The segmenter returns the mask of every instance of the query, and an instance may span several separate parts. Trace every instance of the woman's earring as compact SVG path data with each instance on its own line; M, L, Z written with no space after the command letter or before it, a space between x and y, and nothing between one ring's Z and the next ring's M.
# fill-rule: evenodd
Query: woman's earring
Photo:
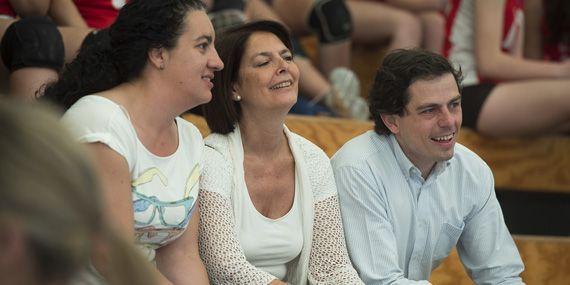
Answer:
M165 66L164 67L164 63L161 63L159 67L160 70L164 70Z
M241 98L242 99L240 95L236 95L234 98L234 100L239 102L240 100L241 102Z

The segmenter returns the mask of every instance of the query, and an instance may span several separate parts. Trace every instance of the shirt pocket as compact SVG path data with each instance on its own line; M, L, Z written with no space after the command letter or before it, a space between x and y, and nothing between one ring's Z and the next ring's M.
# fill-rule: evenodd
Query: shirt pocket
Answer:
M444 223L438 236L437 242L436 242L433 255L434 257L432 267L433 268L437 267L450 253L453 248L456 244L464 228L464 224L462 223L458 226L453 225L449 223Z

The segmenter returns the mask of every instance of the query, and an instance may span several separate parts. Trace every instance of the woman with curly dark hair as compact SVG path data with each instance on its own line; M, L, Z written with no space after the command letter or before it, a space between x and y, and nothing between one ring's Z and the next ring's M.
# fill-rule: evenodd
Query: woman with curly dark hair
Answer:
M102 181L106 213L125 237L134 237L150 261L156 263L156 274L164 283L207 284L208 279L198 253L197 236L199 216L196 202L198 195L198 180L201 170L203 140L197 128L179 117L180 113L211 100L214 72L222 69L223 65L213 45L215 33L201 2L196 0L132 0L121 9L115 22L110 28L87 39L74 62L68 65L60 80L46 90L45 97L68 108L62 120L73 130L77 139L89 145ZM96 263L97 268L104 276L104 262Z

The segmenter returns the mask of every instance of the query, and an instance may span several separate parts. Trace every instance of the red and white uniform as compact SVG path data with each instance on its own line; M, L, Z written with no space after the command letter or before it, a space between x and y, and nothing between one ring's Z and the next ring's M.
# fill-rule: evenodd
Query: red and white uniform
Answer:
M570 46L564 44L559 42L557 43L548 43L546 40L550 33L547 26L543 20L542 27L542 46L544 59L548 61L558 61L558 62L570 59Z
M124 6L127 0L74 0L75 3L80 13L87 23L89 27L100 29L106 28L112 24L118 15L119 10Z
M444 47L444 55L454 63L461 66L464 76L464 86L477 84L483 81L492 81L492 79L483 79L478 75L475 56L475 5L474 0L450 0L451 4L446 14L446 37ZM503 28L501 48L505 52L513 54L518 49L517 45L521 40L524 24L523 0L505 0Z
M9 1L10 0L0 0L0 18L14 18L16 17L16 13L13 9Z
M556 44L552 44L544 43L543 45L543 49L544 59L548 61L554 61L559 62L567 60L570 60L570 47L567 45L560 43Z

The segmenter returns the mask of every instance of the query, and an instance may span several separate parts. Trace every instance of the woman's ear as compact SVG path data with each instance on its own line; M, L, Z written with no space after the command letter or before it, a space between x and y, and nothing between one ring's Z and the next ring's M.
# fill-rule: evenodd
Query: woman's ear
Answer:
M239 89L236 83L232 84L232 100L240 102L242 99L241 95L239 95Z
M169 58L169 54L167 49L161 48L151 48L148 53L149 61L154 67L160 70L166 69L165 68Z

